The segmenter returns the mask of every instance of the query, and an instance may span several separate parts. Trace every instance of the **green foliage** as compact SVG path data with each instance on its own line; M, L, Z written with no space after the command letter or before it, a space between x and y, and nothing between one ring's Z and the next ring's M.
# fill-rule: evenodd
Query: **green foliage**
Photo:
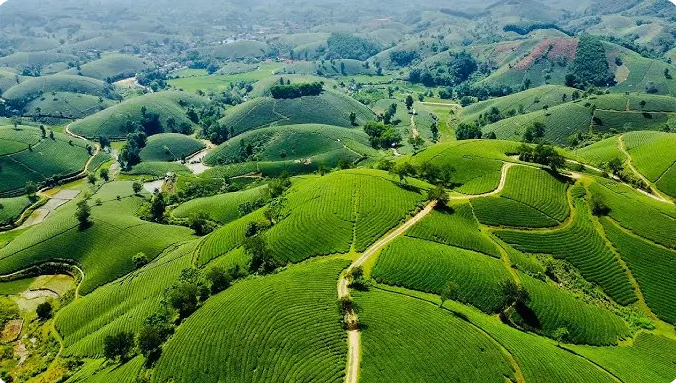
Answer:
M619 338L623 338L629 334L629 330L626 324L620 318L609 311L583 302L550 283L546 283L520 273L520 279L530 298L528 306L536 316L539 327L535 331L541 331L548 336L558 340L557 333L561 328L565 328L568 333L566 338L561 340L567 343L588 344L600 346L617 344Z
M646 303L659 318L671 323L676 323L676 298L673 293L676 283L671 276L670 267L676 260L676 253L648 242L619 228L612 220L605 218L601 220L606 234L636 279L645 298Z
M402 135L396 130L394 126L380 122L368 121L364 127L364 130L370 139L371 145L375 148L388 148L396 146L402 142Z
M579 39L577 50L571 73L566 79L567 85L584 87L589 86L606 86L614 84L614 75L610 72L605 49L599 38L588 34L583 34Z
M36 186L55 184L58 179L74 175L81 171L90 156L86 148L87 144L80 140L76 140L59 133L52 133L53 138L41 139L41 133L38 128L19 126L17 130L7 126L0 128L0 193L23 194L26 183L31 182ZM31 144L33 150L24 150ZM6 150L5 145L10 141Z
M79 228L81 231L87 229L93 223L90 221L91 213L91 209L86 200L83 200L77 203L77 208L75 212L75 217L79 223Z
M426 196L419 192L410 190L419 185L430 186L413 180L410 187L406 189L398 186L396 182L384 172L380 171L359 169L334 172L325 176L306 179L293 186L286 195L287 201L282 214L286 216L265 233L270 247L278 260L295 262L314 256L349 252L351 245L360 253L379 238L397 225L423 203Z
M532 228L540 228L556 226L559 222L540 211L523 203L511 199L499 197L486 197L472 200L472 205L477 218L482 224L493 226L502 226Z
M150 134L171 131L169 122L171 118L177 128L186 125L190 131L193 124L186 115L186 110L190 107L202 107L206 105L206 100L200 97L183 92L175 91L167 91L147 94L142 96L129 99L88 117L73 123L70 128L74 133L89 137L96 137L100 135L105 135L111 138L121 138L135 131L145 123L152 122L153 131L146 131ZM156 120L150 121L145 119L156 116ZM145 106L146 116L142 113Z
M504 281L510 279L510 275L498 259L471 251L408 237L403 237L395 240L383 250L372 272L372 277L379 282L437 294L441 293L446 285L450 281L458 285L457 300L473 305L488 313L497 312L502 306L502 295L499 289L499 284Z
M141 161L149 161L153 162L168 161L175 161L182 160L191 155L199 151L205 147L203 143L191 137L176 133L166 133L154 135L148 138L146 145L142 148L139 154Z
M549 145L539 144L534 147L524 144L518 148L519 160L528 162L532 162L548 166L552 171L557 172L565 164L565 160L562 155L557 152L555 148Z
M323 90L323 84L318 82L314 82L312 83L291 84L287 85L283 84L276 85L270 88L270 92L273 98L278 99L288 99L297 98L305 96L317 96L321 94Z
M165 346L154 373L158 381L173 380L177 383L188 382L211 382L215 379L227 379L239 382L274 382L314 380L339 383L343 380L346 361L347 347L339 316L335 309L336 281L341 270L348 266L346 261L333 259L312 261L290 267L282 272L262 278L247 279L211 298L187 321L181 325ZM186 344L201 345L195 349L186 346ZM222 362L213 364L214 357ZM266 304L260 304L262 298Z
M258 201L266 201L266 186L261 186L240 191L193 199L178 206L171 212L175 217L182 218L188 218L196 214L205 214L211 220L223 224L233 221L241 216L240 208L243 204L252 203L256 205Z
M567 184L556 178L544 170L521 166L518 166L510 168L505 186L501 194L502 197L511 199L520 202L533 208L543 213L559 222L563 222L569 214L569 209L566 192L567 188Z
M334 33L327 39L327 45L328 51L326 55L326 59L354 59L363 61L379 52L380 48L378 44L363 38L354 35L343 33Z
M130 332L120 332L116 334L109 335L104 338L104 355L107 359L114 360L118 358L124 360L128 357L134 345L134 335Z
M36 311L37 316L42 320L45 320L51 318L53 314L53 310L52 306L50 302L43 302L37 306Z
M76 300L60 310L54 326L64 338L64 355L96 357L102 354L103 340L106 336L122 331L138 333L144 325L151 324L156 327L164 327L162 318L166 316L166 306L163 300L165 290L178 281L182 270L189 267L197 242L193 241L178 247L172 247L162 254L152 263L113 283L107 284ZM149 320L155 313L160 317L155 320Z
M555 257L564 259L579 269L585 279L591 282L598 283L605 292L618 303L626 305L636 301L636 297L625 271L618 262L611 250L606 245L601 235L597 232L586 204L583 200L579 199L576 202L576 217L571 224L556 230L544 232L515 231L501 230L496 232L497 236L521 251L538 254L542 253L551 254Z
M353 126L349 117L351 112L357 113L356 124L363 124L374 119L373 112L366 107L350 97L337 92L327 90L318 96L310 96L291 99L274 99L270 97L258 97L229 109L225 116L219 121L222 125L233 128L233 135L237 135L247 131L274 125L323 124L348 128Z
M359 314L360 320L366 325L361 335L362 349L360 379L371 382L415 381L421 379L427 382L473 381L500 383L515 376L508 359L504 356L499 347L469 323L449 311L441 309L430 303L397 294L372 289L367 292L355 294L355 301L362 308Z
M478 223L473 214L472 208L468 203L457 205L453 205L448 208L438 208L415 225L407 232L407 236L423 239L479 252L489 255L496 258L500 258L500 253L491 239L481 232Z
M476 125L461 123L456 129L455 135L457 140L481 139L482 135L482 130Z

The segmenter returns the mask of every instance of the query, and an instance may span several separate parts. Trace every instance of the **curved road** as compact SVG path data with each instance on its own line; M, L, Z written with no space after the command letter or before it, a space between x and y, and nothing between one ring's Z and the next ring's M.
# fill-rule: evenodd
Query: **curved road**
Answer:
M430 201L420 212L400 226L376 242L370 247L342 273L337 285L338 299L349 297L349 285L348 274L357 267L361 266L384 247L396 238L404 233L431 212L437 204L437 201ZM345 383L357 383L358 379L360 362L361 357L360 352L361 347L360 342L360 333L358 329L352 329L347 331L348 339L348 345L347 368L346 372ZM505 187L508 169L516 164L510 163L504 163L501 173L501 178L498 187L492 192L476 195L453 196L448 199L452 200L464 200L468 199L492 196L500 193ZM346 314L353 319L358 315L354 312Z

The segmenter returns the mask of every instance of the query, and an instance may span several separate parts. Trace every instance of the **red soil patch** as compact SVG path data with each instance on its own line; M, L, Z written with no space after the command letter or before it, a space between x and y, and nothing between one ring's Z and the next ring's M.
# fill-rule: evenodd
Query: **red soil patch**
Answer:
M544 39L539 45L532 49L528 56L519 61L514 67L514 69L524 71L528 69L538 60L544 57L546 57L551 60L564 59L570 62L574 60L577 48L578 41L575 39Z

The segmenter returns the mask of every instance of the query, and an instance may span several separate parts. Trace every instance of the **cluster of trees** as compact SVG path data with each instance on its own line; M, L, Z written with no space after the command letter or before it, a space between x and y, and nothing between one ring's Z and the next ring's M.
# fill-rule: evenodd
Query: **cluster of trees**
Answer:
M140 151L146 146L147 136L143 131L139 131L128 134L126 143L121 150L118 161L122 167L124 169L128 170L135 165L141 162Z
M174 324L173 317L177 314L179 322L185 319L197 309L200 303L208 299L210 295L216 294L228 288L233 280L244 276L238 265L226 270L220 267L214 267L202 274L196 269L183 269L178 281L164 292L163 303L163 309L147 317L136 335L132 332L122 331L104 337L104 355L107 359L114 360L118 359L124 361L129 359L134 353L136 349L147 359L147 364L151 365L160 355L162 345L174 331Z
M478 139L482 138L482 132L480 127L476 124L461 123L456 129L456 139L459 140Z
M451 166L439 166L430 162L426 162L416 166L407 161L395 163L390 160L384 160L379 163L378 168L382 170L386 170L392 175L397 176L402 183L407 183L406 177L416 177L424 180L431 184L447 187L451 187L455 186L452 180L452 175L456 169Z
M468 80L472 74L476 72L479 68L477 60L469 52L464 51L455 53L450 52L450 61L446 62L439 61L425 68L416 68L411 70L409 74L409 81L412 83L420 83L428 87L441 86L451 86L460 84Z
M538 163L550 167L554 172L558 172L558 169L564 166L565 160L563 156L556 151L554 147L540 143L535 146L529 145L524 143L519 146L517 150L519 156L519 160L529 162Z
M522 140L527 143L540 142L544 137L546 125L540 121L535 121L530 127L529 125L523 135Z
M523 36L527 35L531 32L536 30L545 29L554 29L562 32L568 35L572 35L571 33L563 29L557 25L552 23L531 23L527 24L508 24L503 27L504 32L513 32Z
M137 74L136 78L139 84L151 88L154 92L163 89L167 88L167 74L163 71L156 68L154 69L150 69L144 70Z
M610 71L606 56L605 48L599 38L588 34L585 34L580 37L575 60L574 60L571 73L567 74L565 80L567 86L584 89L590 86L604 87L614 85L614 74Z
M351 34L341 33L334 33L327 39L327 46L326 59L353 59L363 61L376 54L381 50L380 45L374 42Z
M287 99L298 98L304 96L318 96L323 90L323 84L320 82L305 83L297 84L283 84L283 79L279 78L281 83L270 88L270 91L273 98L280 99Z
M364 130L369 137L371 144L374 148L390 148L399 145L402 140L402 136L396 129L394 126L383 122L378 122L370 121L364 126Z
M405 50L401 51L392 51L390 54L390 59L393 64L400 67L404 67L408 66L415 60L419 59L419 53L414 50Z

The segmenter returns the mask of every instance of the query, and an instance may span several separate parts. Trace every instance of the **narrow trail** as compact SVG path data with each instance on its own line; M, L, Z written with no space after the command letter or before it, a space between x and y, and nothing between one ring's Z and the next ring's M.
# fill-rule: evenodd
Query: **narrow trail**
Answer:
M436 205L437 201L432 201L426 205L424 209L393 231L379 240L370 247L342 273L338 283L337 290L339 298L344 298L349 296L349 282L347 278L351 271L357 267L361 266L370 258L376 254L385 246L396 238L401 235L431 212ZM358 380L360 361L360 333L358 329L351 329L347 331L348 335L348 352L347 371L345 379L345 383L356 383ZM356 312L347 314L356 320Z
M504 188L506 184L507 176L508 171L511 167L519 165L513 163L505 162L502 168L501 173L501 178L498 187L494 190L490 192L476 195L470 195L450 196L448 200L466 200L475 198L488 197L496 195L500 193Z
M415 113L411 115L410 122L411 129L413 137L417 137L419 136L419 132L417 129L414 116L415 114Z
M337 291L339 300L350 296L348 275L356 268L364 265L367 261L395 239L400 236L430 213L436 205L438 201L431 201L418 213L403 224L373 244L342 273L337 285ZM357 383L361 358L361 343L360 330L357 328L347 330L348 340L348 351L345 383ZM476 195L453 196L448 199L455 200L462 200L492 196L502 192L506 183L507 171L516 164L510 163L505 163L502 168L500 181L498 186L494 191ZM357 313L351 312L347 314L356 324Z
M650 189L652 193L642 192L645 194L656 200L671 204L675 203L662 195L660 191L655 188L651 182L641 173L633 166L632 162L632 158L630 154L626 149L623 140L624 135L620 135L618 138L618 148L627 158L626 164L634 174L640 178Z
M461 107L461 105L456 103L447 103L429 102L422 102L420 103L424 105L437 106L456 107Z

